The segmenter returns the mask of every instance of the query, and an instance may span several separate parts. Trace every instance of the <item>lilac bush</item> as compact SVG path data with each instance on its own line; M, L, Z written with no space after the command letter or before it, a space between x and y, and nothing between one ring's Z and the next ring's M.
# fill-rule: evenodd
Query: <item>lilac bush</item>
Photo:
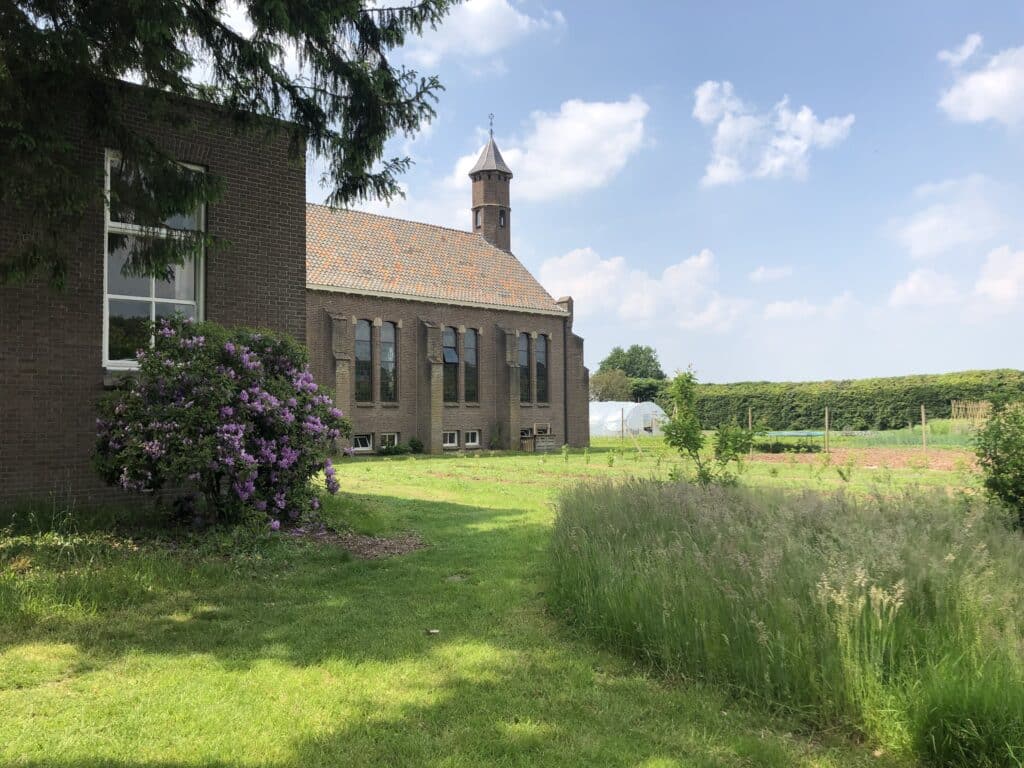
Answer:
M336 439L349 433L349 423L325 393L320 392L307 367L305 349L291 338L244 329L229 330L210 322L197 323L180 316L160 321L154 328L154 347L138 351L139 371L121 389L101 404L97 425L96 467L107 483L135 492L171 491L202 506L201 514L213 522L261 518L275 531L319 509L319 499L310 478L323 471L328 493L336 493L339 486L329 455Z

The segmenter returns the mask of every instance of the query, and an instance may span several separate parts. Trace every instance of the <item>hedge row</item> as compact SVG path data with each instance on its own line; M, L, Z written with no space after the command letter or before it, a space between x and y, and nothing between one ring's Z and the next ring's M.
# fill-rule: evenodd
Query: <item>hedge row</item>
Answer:
M1024 399L1024 371L1009 369L853 380L797 383L756 382L727 384L704 384L699 386L696 405L704 428L714 428L723 423L747 424L748 408L752 408L755 423L772 430L821 429L824 425L824 409L830 407L832 425L837 429L866 430L898 429L920 421L920 408L923 403L930 419L949 418L951 400L987 400L997 405L1010 401Z

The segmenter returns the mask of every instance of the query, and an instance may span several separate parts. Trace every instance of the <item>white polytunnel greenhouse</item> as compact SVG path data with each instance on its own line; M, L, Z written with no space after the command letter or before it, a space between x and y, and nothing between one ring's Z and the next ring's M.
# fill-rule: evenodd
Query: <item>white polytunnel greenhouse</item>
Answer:
M661 426L669 419L664 410L654 402L591 401L589 405L590 437L661 435Z

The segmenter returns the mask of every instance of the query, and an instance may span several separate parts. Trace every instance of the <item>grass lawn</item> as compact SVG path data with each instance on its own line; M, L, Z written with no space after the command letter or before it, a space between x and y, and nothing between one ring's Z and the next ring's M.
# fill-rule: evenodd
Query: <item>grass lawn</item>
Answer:
M429 547L397 558L359 562L333 547L286 540L280 534L255 541L202 541L91 533L65 523L48 533L23 520L0 536L0 764L18 766L418 766L892 766L893 759L827 734L800 732L789 720L731 701L719 691L681 681L666 683L572 635L546 613L543 592L555 493L563 484L590 477L666 475L674 458L651 440L640 454L601 447L573 455L362 459L338 463L343 493L326 504L325 514L332 523L372 535L416 531ZM954 487L964 481L960 470L855 469L847 481L829 464L749 464L742 481L756 485L871 488L919 483Z

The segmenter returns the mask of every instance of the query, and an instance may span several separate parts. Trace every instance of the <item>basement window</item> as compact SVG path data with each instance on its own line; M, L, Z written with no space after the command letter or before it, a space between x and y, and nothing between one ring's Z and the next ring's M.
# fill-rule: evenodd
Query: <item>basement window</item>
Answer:
M475 448L480 446L480 434L479 430L466 430L464 438L464 445L468 448Z
M445 431L442 435L442 448L459 448L459 433L456 431Z
M352 437L352 447L355 452L365 452L372 451L373 443L372 434L359 434Z

